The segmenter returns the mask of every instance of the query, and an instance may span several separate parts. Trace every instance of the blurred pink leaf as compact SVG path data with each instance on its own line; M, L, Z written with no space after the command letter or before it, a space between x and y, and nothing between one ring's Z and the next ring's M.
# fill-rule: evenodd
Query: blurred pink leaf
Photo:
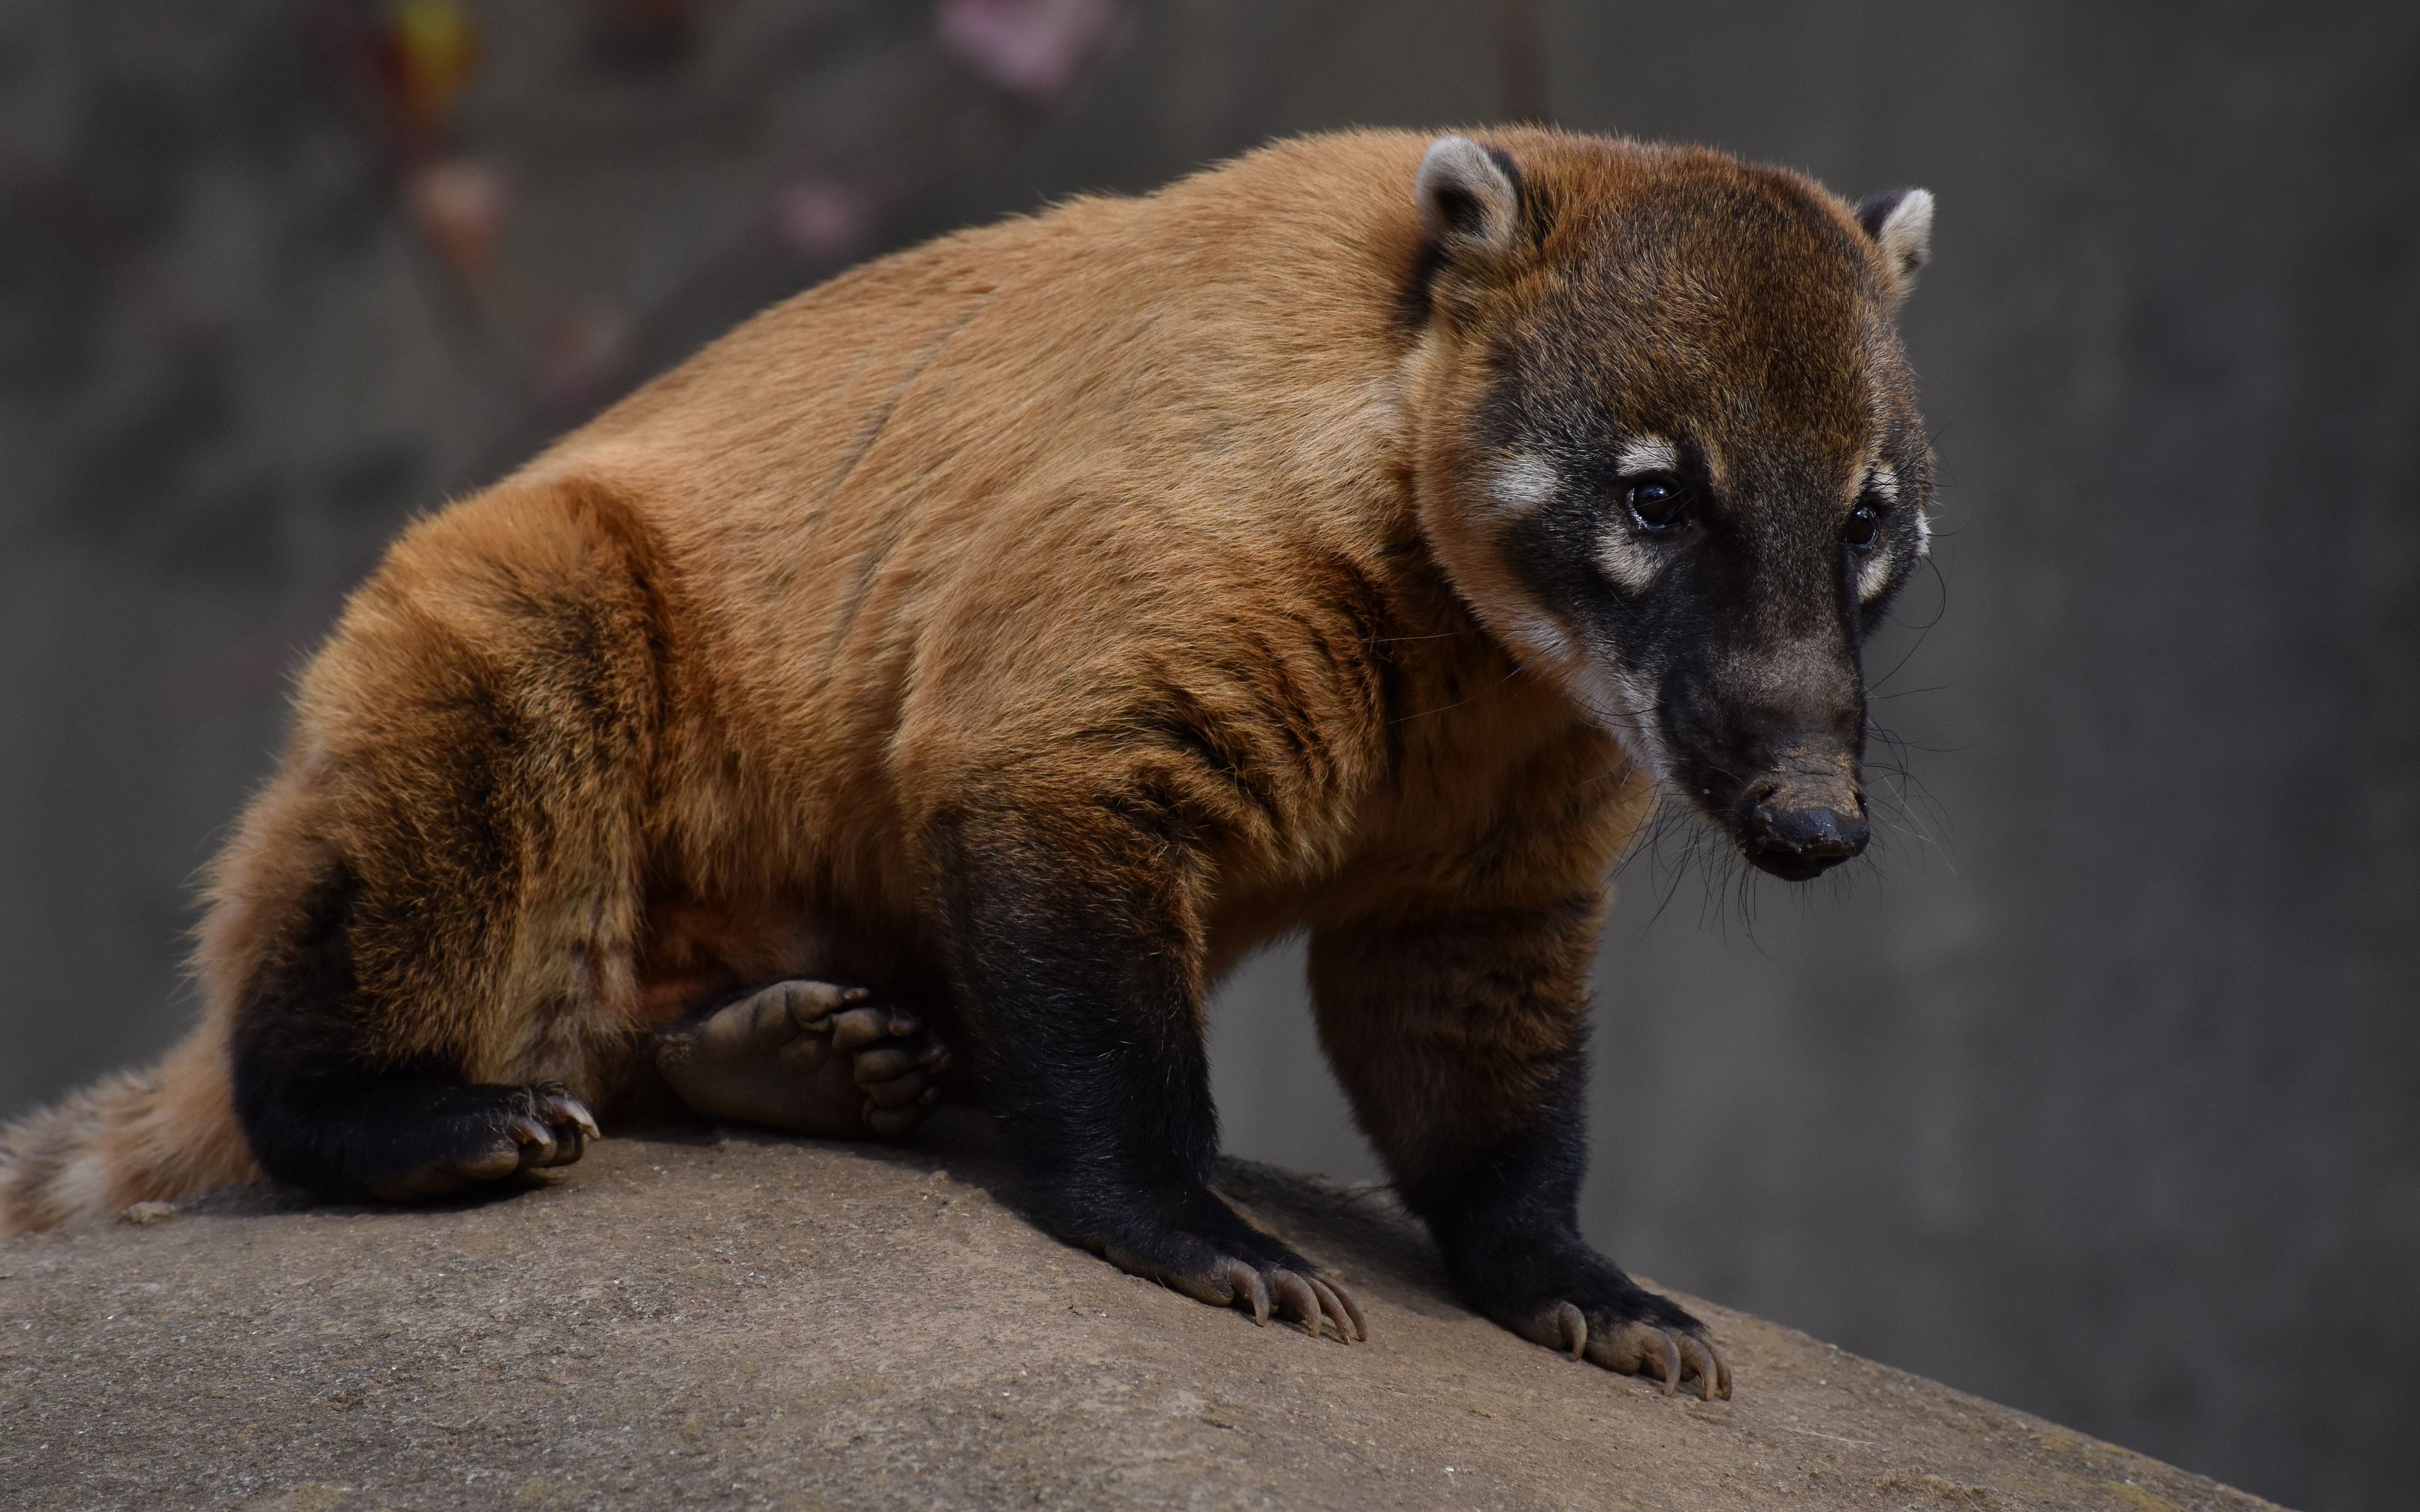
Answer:
M776 192L772 220L778 236L796 251L816 257L844 257L862 247L872 231L873 208L863 193L848 183L821 172L808 171L794 176Z
M489 285L497 266L502 224L509 195L501 175L490 165L475 158L457 157L430 162L412 172L405 193L411 214L442 261L458 279L476 291Z
M541 403L552 409L585 402L614 371L627 332L626 323L610 309L583 301L568 301L549 309L535 330L533 354L536 387Z
M1131 17L1124 0L942 0L937 20L940 41L991 83L1041 104L1064 97L1092 62L1120 40Z

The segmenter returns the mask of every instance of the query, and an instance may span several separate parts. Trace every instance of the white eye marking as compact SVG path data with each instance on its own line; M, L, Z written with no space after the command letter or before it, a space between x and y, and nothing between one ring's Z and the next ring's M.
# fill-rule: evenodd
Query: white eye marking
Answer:
M1551 465L1533 455L1516 453L1497 467L1487 487L1488 499L1508 515L1520 516L1533 512L1552 500L1561 487L1560 476Z
M1857 591L1860 603L1869 602L1879 594L1888 579L1891 567L1890 554L1886 549L1874 551L1859 564L1857 571Z
M1867 602L1878 595L1889 577L1894 541L1887 539L1859 565L1857 579L1859 602ZM1894 469L1877 465L1867 481L1867 491L1889 505L1899 504L1901 495L1900 482ZM1929 556L1931 527L1923 508L1914 509L1915 558Z
M1623 477L1637 477L1661 472L1675 472L1679 466L1679 451L1670 441L1656 436L1643 436L1627 442L1616 457L1617 470Z
M1616 586L1627 593L1636 594L1647 588L1654 578L1658 564L1654 554L1638 539L1625 517L1610 518L1599 534L1595 554L1597 564Z

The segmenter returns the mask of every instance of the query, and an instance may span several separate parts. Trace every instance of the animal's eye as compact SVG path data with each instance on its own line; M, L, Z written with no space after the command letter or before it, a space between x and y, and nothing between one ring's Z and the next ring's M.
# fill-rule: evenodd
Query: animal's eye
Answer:
M1671 530L1686 522L1690 500L1688 492L1677 480L1668 476L1654 475L1630 481L1623 489L1624 502L1640 528L1652 532Z
M1851 549L1862 552L1871 549L1877 538L1880 520L1879 513L1871 504L1860 503L1848 518L1843 527L1842 539Z

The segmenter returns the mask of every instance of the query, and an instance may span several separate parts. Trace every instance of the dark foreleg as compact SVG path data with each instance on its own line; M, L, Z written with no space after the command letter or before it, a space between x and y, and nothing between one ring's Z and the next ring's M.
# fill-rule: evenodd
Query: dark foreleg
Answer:
M1668 1391L1693 1374L1708 1398L1730 1394L1729 1371L1699 1321L1673 1303L1642 1289L1579 1236L1576 1207L1586 1162L1586 972L1599 918L1599 900L1589 896L1554 907L1326 927L1313 933L1311 965L1324 1046L1406 1202L1432 1228L1452 1282L1477 1309L1537 1343L1569 1350L1619 1372L1656 1374Z
M1186 881L1184 849L1098 810L1056 821L996 810L956 817L938 835L945 903L960 985L976 1014L985 1083L1045 1225L1134 1273L1154 1278L1208 1304L1248 1305L1258 1321L1275 1311L1318 1332L1324 1320L1346 1339L1363 1335L1357 1304L1335 1279L1239 1217L1207 1188L1218 1144L1201 1026L1201 931Z

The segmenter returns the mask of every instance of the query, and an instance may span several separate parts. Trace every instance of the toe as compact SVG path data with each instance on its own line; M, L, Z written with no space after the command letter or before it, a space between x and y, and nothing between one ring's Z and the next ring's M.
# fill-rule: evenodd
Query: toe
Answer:
M921 1102L927 1092L934 1090L930 1078L919 1072L909 1074L867 1084L860 1081L868 1102L878 1108L891 1109L903 1107Z
M771 1056L798 1034L792 1003L793 988L816 986L820 984L783 982L775 984L725 1006L708 1015L698 1031L700 1049L709 1056L752 1059Z
M825 1026L825 1021L837 1011L866 1000L872 994L863 987L845 987L828 982L796 980L779 983L765 995L780 997L792 1028L799 1030L816 1030Z
M843 1053L855 1053L881 1039L898 1032L892 1025L902 1022L905 1016L891 1009L861 1007L833 1014L830 1019L832 1048ZM908 1032L913 1032L913 1020L907 1020Z
M877 1135L888 1138L901 1137L913 1130L927 1111L926 1104L911 1103L898 1108L885 1108L877 1106L869 1101L861 1114L865 1126Z
M889 1044L857 1054L853 1065L853 1076L859 1085L867 1087L902 1078L918 1072L917 1057L909 1046Z
M829 1032L802 1032L779 1051L777 1059L784 1071L795 1076L805 1077L822 1067L835 1053Z

